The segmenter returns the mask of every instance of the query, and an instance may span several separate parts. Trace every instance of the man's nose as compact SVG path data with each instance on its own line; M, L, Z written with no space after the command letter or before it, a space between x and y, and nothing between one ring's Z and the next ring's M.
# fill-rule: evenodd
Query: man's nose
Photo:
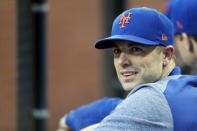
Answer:
M119 58L119 65L125 68L126 67L131 65L131 60L129 55L125 53L121 53L120 57Z

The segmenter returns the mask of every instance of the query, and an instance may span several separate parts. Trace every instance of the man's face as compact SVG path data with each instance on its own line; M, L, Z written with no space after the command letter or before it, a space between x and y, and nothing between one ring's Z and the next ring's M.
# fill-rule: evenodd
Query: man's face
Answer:
M183 72L185 73L191 73L196 72L197 62L196 63L197 55L197 45L196 41L195 41L185 34L181 34L179 35L175 35L175 39L176 59L177 65L178 65L187 71Z
M154 82L160 79L162 74L163 68L163 54L161 50L162 47L158 46L145 46L125 41L114 41L115 48L114 46L113 50L114 58L114 63L117 74L118 77L125 91L126 90L131 90L136 86L140 84L142 84Z

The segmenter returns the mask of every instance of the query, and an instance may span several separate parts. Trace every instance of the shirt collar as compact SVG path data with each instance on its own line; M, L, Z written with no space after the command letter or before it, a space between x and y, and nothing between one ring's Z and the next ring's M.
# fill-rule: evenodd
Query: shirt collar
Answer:
M181 74L181 70L180 67L176 66L171 72L169 75L169 76L176 75L180 75Z

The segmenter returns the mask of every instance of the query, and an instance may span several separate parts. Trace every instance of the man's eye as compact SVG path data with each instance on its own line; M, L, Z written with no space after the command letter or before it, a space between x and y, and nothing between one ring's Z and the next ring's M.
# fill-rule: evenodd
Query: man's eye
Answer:
M134 54L139 54L143 52L143 49L142 49L138 47L132 47L129 49L129 53Z
M116 57L120 55L121 51L120 49L113 49L113 53L115 57L116 55Z

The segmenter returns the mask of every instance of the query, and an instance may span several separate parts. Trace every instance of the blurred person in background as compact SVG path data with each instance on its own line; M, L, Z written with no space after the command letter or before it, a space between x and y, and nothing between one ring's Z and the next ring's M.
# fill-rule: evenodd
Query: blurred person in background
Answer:
M175 29L175 46L176 52L175 51L176 58L176 64L182 68L182 73L185 74L197 74L197 26L197 0L170 0L166 11L166 15L170 18L174 25Z

